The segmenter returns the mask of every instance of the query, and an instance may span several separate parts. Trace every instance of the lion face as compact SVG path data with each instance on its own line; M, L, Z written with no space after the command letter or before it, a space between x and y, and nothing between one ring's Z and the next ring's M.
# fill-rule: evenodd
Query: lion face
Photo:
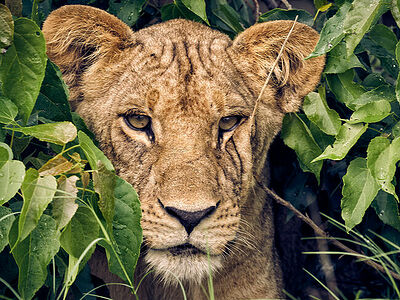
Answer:
M166 281L183 280L199 282L207 275L210 269L219 270L236 253L256 244L254 234L258 225L252 223L252 214L260 214L265 200L254 196L255 178L262 176L269 144L279 130L284 113L298 109L302 97L314 88L321 71L317 60L301 61L312 50L318 38L315 32L307 26L298 24L280 64L274 72L273 80L263 94L255 112L255 104L268 70L292 24L287 21L256 25L245 31L233 42L226 36L197 23L183 20L175 20L150 27L134 33L117 19L97 9L79 6L60 8L50 16L43 28L48 44L48 54L60 67L71 90L71 103L94 132L103 150L113 163L119 175L133 185L138 192L141 203L145 263ZM320 73L309 70L317 67Z

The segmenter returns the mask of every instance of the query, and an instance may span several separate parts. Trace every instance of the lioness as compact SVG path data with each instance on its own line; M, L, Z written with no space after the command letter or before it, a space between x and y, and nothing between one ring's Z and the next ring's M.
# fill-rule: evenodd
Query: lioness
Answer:
M324 58L304 59L312 51L318 40L318 34L308 26L297 23L257 107L255 103L267 76L293 23L289 21L276 21L254 25L242 33L233 41L228 36L195 22L184 20L173 20L134 32L120 20L101 10L85 6L73 5L63 7L51 13L43 27L49 57L59 66L69 87L72 108L82 116L99 141L102 149L113 163L119 175L133 185L139 194L143 216L141 221L144 237L144 244L136 273L137 283L148 270L153 270L142 283L138 292L139 299L179 299L183 297L177 279L183 284L189 299L207 299L204 290L208 274L212 270L215 299L282 298L282 273L274 245L274 226L271 203L255 179L267 180L266 155L271 142L280 129L284 114L298 109L304 96L314 89L320 78L324 63ZM97 255L91 263L92 272L106 281L117 281L107 272L105 258ZM110 289L112 299L127 299L132 296L127 289L119 287Z

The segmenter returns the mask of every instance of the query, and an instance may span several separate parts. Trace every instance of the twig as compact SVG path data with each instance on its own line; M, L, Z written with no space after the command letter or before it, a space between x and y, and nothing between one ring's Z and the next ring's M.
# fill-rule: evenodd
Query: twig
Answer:
M317 225L309 218L307 217L294 207L292 204L280 197L262 183L261 181L257 180L257 181L260 186L267 194L269 196L275 200L279 204L289 209L301 220L311 227L317 235L326 239L331 243L337 247L347 252L355 255L360 256L361 254L348 247L329 235ZM400 281L400 275L393 272L389 270L385 270L382 266L376 263L371 260L361 260L370 266L378 270L383 273L390 272L391 276L396 279Z
M253 4L254 2L254 7L253 16L256 23L257 23L258 19L260 15L260 7L258 1L259 0L252 0Z
M287 9L292 9L292 5L286 0L281 0L281 2L285 5Z

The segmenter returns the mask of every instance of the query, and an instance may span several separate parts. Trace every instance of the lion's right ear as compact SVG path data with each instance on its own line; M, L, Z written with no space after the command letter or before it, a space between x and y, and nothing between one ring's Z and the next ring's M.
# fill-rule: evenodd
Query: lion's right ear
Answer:
M102 10L88 6L78 5L66 5L52 12L45 21L42 30L46 40L47 46L47 53L50 59L59 66L63 74L63 78L69 86L71 94L71 100L76 101L80 94L79 83L82 75L87 68L94 63L101 57L107 57L111 59L117 55L123 50L132 44L133 31L125 24L115 17Z

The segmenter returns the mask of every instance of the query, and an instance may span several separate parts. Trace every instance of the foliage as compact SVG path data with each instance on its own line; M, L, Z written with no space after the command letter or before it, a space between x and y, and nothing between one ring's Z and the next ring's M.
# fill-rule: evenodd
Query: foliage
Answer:
M399 75L400 53L400 1L378 0L313 0L318 13L314 16L303 10L287 10L278 8L259 15L257 9L244 0L176 0L158 7L148 0L23 0L23 15L28 18L13 18L5 5L0 5L0 250L0 263L7 261L4 270L0 270L1 282L18 283L18 294L13 295L7 287L0 286L0 294L24 299L61 297L70 291L78 297L93 287L90 281L86 286L78 285L80 277L87 276L88 270L85 265L97 245L104 248L108 256L110 270L126 281L133 288L133 272L138 258L142 235L140 227L140 204L132 186L117 176L111 163L96 146L91 134L77 114L71 112L68 102L68 92L59 70L45 55L45 42L39 26L52 10L64 4L88 4L107 10L136 30L155 22L178 18L185 18L204 23L233 37L254 23L280 19L292 20L298 15L298 21L313 26L320 31L321 37L313 52L307 59L326 54L326 65L318 91L310 93L305 99L301 112L287 115L284 120L281 137L285 144L294 150L298 161L287 158L272 170L272 182L285 198L303 209L311 203L310 199L326 200L329 215L344 218L346 231L350 232L355 227L364 232L373 229L386 238L377 241L389 250L400 241L400 219L398 210L400 143L400 84Z

